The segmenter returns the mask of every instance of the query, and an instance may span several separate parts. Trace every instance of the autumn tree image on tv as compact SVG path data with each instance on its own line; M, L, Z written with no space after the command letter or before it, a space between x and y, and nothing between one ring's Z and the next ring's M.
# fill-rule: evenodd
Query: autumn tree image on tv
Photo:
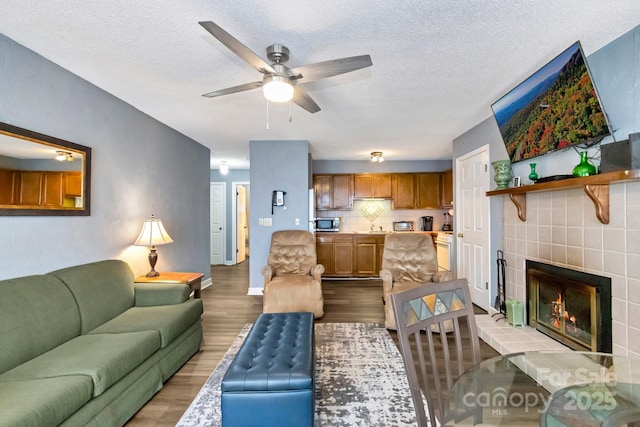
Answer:
M581 143L600 140L610 132L581 51L579 43L576 43L494 104L492 108L511 161L516 162Z

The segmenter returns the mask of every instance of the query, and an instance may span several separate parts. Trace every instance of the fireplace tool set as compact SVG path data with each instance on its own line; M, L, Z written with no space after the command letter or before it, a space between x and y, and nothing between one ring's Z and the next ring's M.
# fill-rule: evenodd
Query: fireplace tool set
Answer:
M498 311L491 316L502 316L495 320L496 322L502 319L506 319L507 310L506 309L506 285L505 281L506 265L506 261L504 258L503 251L498 249L497 254L497 264L498 294L495 299L494 308Z

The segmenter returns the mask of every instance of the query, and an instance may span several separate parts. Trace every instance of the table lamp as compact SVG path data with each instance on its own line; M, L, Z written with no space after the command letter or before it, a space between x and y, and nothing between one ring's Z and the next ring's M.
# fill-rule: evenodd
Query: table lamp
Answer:
M149 246L151 247L148 259L151 267L151 269L146 275L146 277L155 277L161 274L154 270L158 257L155 246L168 244L174 242L165 229L160 219L156 218L152 215L150 219L144 221L142 229L137 239L133 244L137 246Z

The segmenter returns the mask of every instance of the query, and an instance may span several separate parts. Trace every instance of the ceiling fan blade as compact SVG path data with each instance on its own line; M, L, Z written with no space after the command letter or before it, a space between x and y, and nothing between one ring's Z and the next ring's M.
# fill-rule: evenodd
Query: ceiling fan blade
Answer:
M230 34L214 23L210 21L202 21L198 23L229 49L260 72L265 73L275 73L275 70L270 65Z
M303 76L297 81L302 82L307 82L321 79L353 71L371 66L372 62L369 55L356 56L320 62L290 69L291 75L296 75L300 74Z
M292 100L297 105L311 113L315 113L321 110L319 106L315 102L304 90L299 87L294 85L294 92Z
M257 82L252 82L216 91L204 94L201 96L212 98L210 97L215 97L235 93L240 92L257 88L262 86L262 81L255 81Z

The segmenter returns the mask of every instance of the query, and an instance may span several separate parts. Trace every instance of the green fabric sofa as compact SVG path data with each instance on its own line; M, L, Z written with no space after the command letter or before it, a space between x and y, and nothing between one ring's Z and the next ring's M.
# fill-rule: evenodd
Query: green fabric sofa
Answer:
M58 270L50 273L0 281L0 426L121 426L138 411L187 360L199 350L202 340L201 317L203 311L201 299L189 299L189 286L179 284L134 283L134 275L126 263L116 260L108 260Z

